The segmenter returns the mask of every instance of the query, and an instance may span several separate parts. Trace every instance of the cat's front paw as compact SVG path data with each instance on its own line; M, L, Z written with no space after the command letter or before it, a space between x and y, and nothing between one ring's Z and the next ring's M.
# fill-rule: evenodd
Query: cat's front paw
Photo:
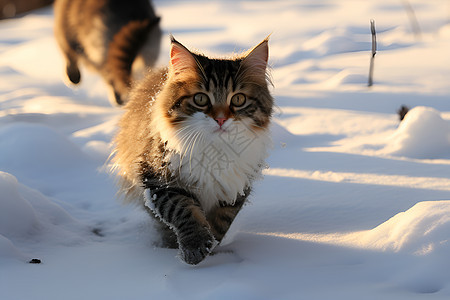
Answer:
M208 229L203 228L200 231L183 236L180 237L178 243L179 241L180 258L188 264L195 265L203 261L205 257L211 253L214 248L218 243L214 237Z

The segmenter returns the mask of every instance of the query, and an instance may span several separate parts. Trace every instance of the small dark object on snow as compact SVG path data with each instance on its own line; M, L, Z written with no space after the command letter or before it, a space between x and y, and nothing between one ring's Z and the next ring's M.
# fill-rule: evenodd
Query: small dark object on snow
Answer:
M31 264L40 264L41 262L41 260L39 259L33 258L35 259L32 259L28 262Z
M407 106L403 105L402 105L398 111L397 109L397 112L399 116L400 121L403 121L404 118L407 113L408 113L409 109Z
M104 237L104 234L103 234L101 229L99 228L94 228L93 230L92 228L92 233L100 237Z

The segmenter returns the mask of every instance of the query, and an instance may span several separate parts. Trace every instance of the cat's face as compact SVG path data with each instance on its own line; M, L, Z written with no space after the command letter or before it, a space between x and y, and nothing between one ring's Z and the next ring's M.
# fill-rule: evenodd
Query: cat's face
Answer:
M267 129L272 112L273 100L268 90L266 70L268 55L267 39L245 55L232 59L212 59L193 53L174 40L172 42L169 78L165 89L167 102L164 109L170 122L176 129L195 132L200 132L207 138L213 138L219 135L223 136L241 130L248 130L256 133Z
M163 88L150 107L151 111L151 122L149 131L157 133L163 147L164 159L171 174L176 174L177 179L198 194L203 208L207 211L218 201L225 201L232 205L238 195L243 193L259 175L264 163L270 143L269 125L274 101L269 92L266 69L268 56L267 39L247 53L233 59L213 59L191 52L173 39L172 44L169 71Z

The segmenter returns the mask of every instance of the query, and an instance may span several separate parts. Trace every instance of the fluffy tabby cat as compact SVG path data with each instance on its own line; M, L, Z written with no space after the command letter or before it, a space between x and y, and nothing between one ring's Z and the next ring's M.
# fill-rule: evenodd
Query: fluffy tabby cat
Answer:
M160 18L156 16L148 0L56 0L54 8L55 22L54 30L57 41L63 53L66 64L66 73L71 83L78 84L81 78L78 62L81 62L100 73L111 89L110 98L112 103L120 105L127 101L131 77L132 69L136 69L138 64L132 64L137 60L144 67L150 67L154 65L159 53L161 34L159 26Z
M115 139L114 163L122 180L122 186L129 199L137 199L159 219L164 246L180 248L180 256L187 264L196 264L203 260L222 239L250 193L253 181L260 177L268 147L271 143L269 128L273 106L273 99L268 90L267 62L268 58L268 43L267 39L245 54L231 59L212 59L200 54L194 53L172 38L169 68L151 73L133 89L130 99L119 125L119 131Z

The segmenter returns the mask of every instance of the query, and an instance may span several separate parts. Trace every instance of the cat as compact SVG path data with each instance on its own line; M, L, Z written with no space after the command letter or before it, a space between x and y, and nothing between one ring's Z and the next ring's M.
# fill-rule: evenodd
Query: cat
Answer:
M127 102L132 72L139 74L140 69L154 66L158 57L161 37L160 18L156 16L149 0L132 0L128 1L116 0L56 0L54 7L55 22L54 27L55 36L64 57L66 65L66 74L70 82L75 85L80 82L81 76L78 63L81 62L99 73L109 86L109 98L112 104L121 105Z
M253 180L260 178L271 143L270 126L274 100L269 91L270 79L268 75L268 38L246 53L229 59L209 58L201 54L192 52L171 37L170 61L168 68L151 72L133 88L123 116L119 122L119 129L114 139L113 162L122 185L122 189L128 200L138 200L151 215L157 216L164 246L178 248L181 259L187 263L195 265L203 260L223 238L251 191Z

